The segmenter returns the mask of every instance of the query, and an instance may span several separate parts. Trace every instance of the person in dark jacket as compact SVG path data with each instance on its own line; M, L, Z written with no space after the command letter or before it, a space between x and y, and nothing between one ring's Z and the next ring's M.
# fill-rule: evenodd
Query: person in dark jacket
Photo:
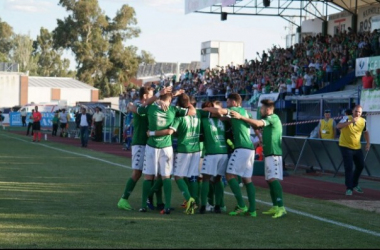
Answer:
M78 113L75 118L75 121L80 130L80 134L81 144L82 147L87 147L88 143L89 131L90 126L91 128L92 121L92 117L90 114L86 113L86 108L82 107L81 109L81 113Z

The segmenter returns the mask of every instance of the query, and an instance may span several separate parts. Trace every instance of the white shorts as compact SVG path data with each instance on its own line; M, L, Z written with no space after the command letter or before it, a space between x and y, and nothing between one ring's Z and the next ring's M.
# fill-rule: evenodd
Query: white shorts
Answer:
M265 165L265 180L275 179L282 180L283 180L283 171L282 156L267 156L269 157L265 157L264 161Z
M145 145L133 145L132 148L132 169L137 170L143 170L144 161L145 151Z
M228 162L228 164L226 172L227 173L235 175L240 176L243 178L250 178L252 177L253 167L255 156L255 150L239 148L235 149L230 158Z
M228 162L228 155L226 154L216 154L214 155L206 155L204 158L202 167L201 172L202 174L206 174L212 176L216 176L218 175L223 176L225 175Z
M199 174L199 164L201 156L201 152L197 152L193 153L176 153L174 159L173 175L175 176L182 177L187 177L198 176Z
M151 175L158 176L158 175L165 176L170 176L172 172L173 166L173 149L170 145L170 147L162 148L155 148L151 147L148 145L146 145L144 162L143 173L143 174L147 175Z

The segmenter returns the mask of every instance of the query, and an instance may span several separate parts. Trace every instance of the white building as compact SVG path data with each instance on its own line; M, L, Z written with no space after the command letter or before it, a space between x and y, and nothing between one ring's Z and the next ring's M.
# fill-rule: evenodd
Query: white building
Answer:
M58 102L63 100L70 106L74 106L78 102L96 102L99 98L99 90L87 84L71 78L59 77L33 77L22 73L12 72L0 72L0 107L6 107L21 106L32 102L37 103L46 102L44 103L53 102Z
M217 67L217 65L222 66L244 64L244 43L242 42L212 41L208 41L201 44L201 69L211 68L210 69Z

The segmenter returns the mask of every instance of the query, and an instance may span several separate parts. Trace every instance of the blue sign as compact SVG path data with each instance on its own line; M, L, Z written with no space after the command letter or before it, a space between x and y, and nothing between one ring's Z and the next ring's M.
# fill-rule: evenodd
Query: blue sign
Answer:
M54 113L52 112L41 112L42 118L40 122L42 128L43 127L52 127L52 120L54 116ZM21 127L22 125L21 113L19 112L10 112L9 115L9 122L10 126L17 126ZM31 111L27 113L27 118L31 115Z

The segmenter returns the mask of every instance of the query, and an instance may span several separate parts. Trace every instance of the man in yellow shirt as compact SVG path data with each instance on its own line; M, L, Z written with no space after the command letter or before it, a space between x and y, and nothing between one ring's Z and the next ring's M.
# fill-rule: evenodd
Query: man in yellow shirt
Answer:
M319 134L319 138L324 139L335 139L336 131L336 124L335 120L331 118L331 111L328 109L326 109L324 113L324 119L321 119L319 123L319 128L318 132Z
M361 143L360 141L362 133L364 133L364 137L366 141L365 151L369 151L370 147L370 140L369 133L366 127L366 120L361 117L362 113L362 107L358 104L354 109L352 115L344 116L342 120L338 123L337 128L341 130L339 141L339 147L341 151L343 159L345 170L345 175L346 195L352 195L353 190L359 193L364 193L358 184L359 178L363 169L365 165L363 153L361 147ZM353 163L355 163L355 169L353 172Z

